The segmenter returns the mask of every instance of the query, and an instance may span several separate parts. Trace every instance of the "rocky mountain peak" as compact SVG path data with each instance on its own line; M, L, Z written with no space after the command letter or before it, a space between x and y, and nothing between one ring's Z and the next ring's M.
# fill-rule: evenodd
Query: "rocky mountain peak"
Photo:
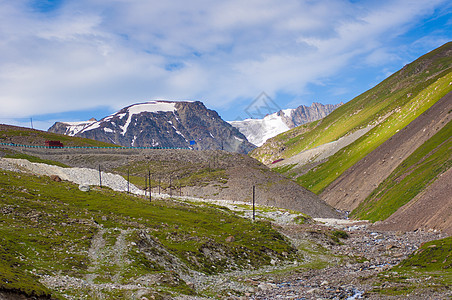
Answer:
M237 128L246 136L249 141L257 146L260 146L268 139L288 130L306 123L322 119L338 107L343 104L342 102L335 105L329 104L325 105L315 102L310 106L306 106L302 105L294 109L285 109L266 116L262 119L248 119L241 121L233 121L229 123Z
M172 101L156 100L143 103L138 103L122 108L117 112L98 121L76 122L56 122L48 131L53 132L88 138L124 146L145 147L161 147L190 148L199 150L214 149L221 149L234 152L246 153L256 147L248 142L245 136L221 118L217 112L206 108L201 101Z

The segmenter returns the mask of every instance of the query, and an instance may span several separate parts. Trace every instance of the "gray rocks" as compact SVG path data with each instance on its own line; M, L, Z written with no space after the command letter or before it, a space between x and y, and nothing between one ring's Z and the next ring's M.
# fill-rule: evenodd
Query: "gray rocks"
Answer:
M50 179L56 182L61 182L61 178L57 175L50 175Z
M231 243L235 241L235 240L234 236L229 236L224 240L228 243Z
M79 186L79 190L85 192L89 192L90 190L90 186L85 184L80 184Z

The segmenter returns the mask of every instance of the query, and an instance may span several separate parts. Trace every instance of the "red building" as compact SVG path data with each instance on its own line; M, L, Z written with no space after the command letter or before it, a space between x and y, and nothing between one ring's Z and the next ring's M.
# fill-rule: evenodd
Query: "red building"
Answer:
M46 148L47 147L64 147L64 145L59 141L45 141Z

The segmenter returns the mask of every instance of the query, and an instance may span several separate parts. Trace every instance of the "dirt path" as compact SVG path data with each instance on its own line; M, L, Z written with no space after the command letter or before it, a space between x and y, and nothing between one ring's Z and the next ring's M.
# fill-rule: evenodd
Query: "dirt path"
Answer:
M103 237L107 230L103 229L99 229L92 239L90 248L89 248L88 252L88 256L90 260L90 265L88 268L88 273L86 276L87 283L88 282L92 284L96 278L97 276L96 270L98 269L102 255L101 251L105 246L105 241Z

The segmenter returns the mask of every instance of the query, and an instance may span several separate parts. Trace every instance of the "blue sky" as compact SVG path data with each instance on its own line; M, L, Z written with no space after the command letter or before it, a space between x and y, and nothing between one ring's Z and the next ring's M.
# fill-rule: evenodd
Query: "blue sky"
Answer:
M157 99L203 101L208 108L216 110L226 121L246 117L245 110L263 91L282 109L308 105L313 102L330 103L346 102L375 85L408 63L443 44L452 40L451 2L440 0L347 1L343 0L247 0L216 1L208 0L176 1L107 0L0 0L0 123L30 126L30 117L35 128L47 130L55 121L77 121L103 117L131 104Z

